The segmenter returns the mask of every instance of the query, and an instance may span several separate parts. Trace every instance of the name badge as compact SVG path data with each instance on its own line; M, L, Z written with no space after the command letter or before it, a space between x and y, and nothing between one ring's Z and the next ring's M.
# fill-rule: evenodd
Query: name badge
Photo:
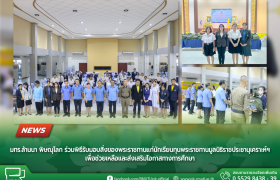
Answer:
M166 95L166 93L163 94Z
M176 91L175 89L174 91Z

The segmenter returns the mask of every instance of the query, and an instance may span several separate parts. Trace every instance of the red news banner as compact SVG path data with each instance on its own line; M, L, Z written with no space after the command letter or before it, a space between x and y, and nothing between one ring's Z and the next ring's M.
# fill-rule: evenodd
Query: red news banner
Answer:
M52 124L20 124L16 134L16 137L48 137L52 127Z

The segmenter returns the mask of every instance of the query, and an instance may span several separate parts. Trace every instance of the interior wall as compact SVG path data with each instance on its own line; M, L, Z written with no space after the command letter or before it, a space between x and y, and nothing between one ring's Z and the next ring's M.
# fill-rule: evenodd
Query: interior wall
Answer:
M88 55L87 62L87 70L90 71L95 71L97 70L94 70L94 66L111 66L111 71L113 72L117 72L118 70L118 39L116 38L91 38L87 39L87 57ZM104 71L98 71L102 74L106 71L102 70Z
M78 39L76 40L68 40L68 52L87 52L87 39Z
M66 52L65 47L65 40L66 39L62 38L62 52Z
M251 77L257 78L261 79L261 68L257 67L251 67Z
M263 33L267 32L267 0L257 0L257 12L256 10L257 14L257 32L259 33Z
M118 39L118 51L121 52L138 52L138 40L136 39Z
M229 67L206 67L206 69L215 71L229 73ZM233 69L235 69L234 67Z
M267 69L264 69L264 79L267 80Z
M159 48L164 48L168 47L168 29L167 25L163 27L158 30L158 48L161 49Z
M48 34L47 30L44 29L40 27L38 27L37 30L37 47L43 49L47 49L47 38Z
M73 57L68 57L68 68L69 66L72 70L72 66L75 66L75 71L79 71L79 63L87 63L87 57L79 56L71 56Z
M247 13L246 6L246 0L210 0L212 1L206 0L197 0L198 14L198 28L202 28L202 26L200 26L200 22L202 19L202 23L203 25L206 21L206 17L209 16L211 16L211 10L214 9L232 9L232 14L233 16L237 16L237 21L238 23L241 19L245 19L245 21L247 16L246 11ZM220 23L212 23L212 26L217 29ZM224 24L226 28L227 23L224 23Z
M52 34L52 50L57 51L58 51L58 36L53 33Z
M236 68L232 68L233 72L232 70L233 74L241 75L240 76L244 75L248 76L248 68L246 67L240 67Z
M153 33L152 33L148 35L148 51L153 50Z
M25 46L27 46L31 47L31 23L15 15L13 15L13 44Z
M179 25L178 21L179 23L178 19L174 21L174 38L175 38L174 42L174 46L177 46L178 45L179 35L179 31L178 33L179 29Z

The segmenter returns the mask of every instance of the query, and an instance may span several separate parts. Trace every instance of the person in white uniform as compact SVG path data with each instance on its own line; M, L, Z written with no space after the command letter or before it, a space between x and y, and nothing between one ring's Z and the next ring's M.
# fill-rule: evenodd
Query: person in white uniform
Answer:
M75 82L72 76L71 76L69 81L68 82L71 88L73 86Z
M150 80L146 78L148 77L146 76L144 76L144 79L142 83L144 87L148 82L149 85Z
M167 88L168 83L167 85L168 82L168 78L166 78L166 74L164 72L163 76L160 81L161 81L163 87L164 84L165 88Z
M156 80L155 81L154 79L153 84L151 88L151 94L152 104L153 114L153 118L156 118L157 116L157 111L159 107L159 96L160 90Z
M215 50L216 50L215 46L215 42L216 38L214 34L212 33L212 29L209 25L206 29L206 33L202 36L202 41L203 41L202 45L202 49L203 53L207 58L207 60L208 64L212 64L210 62L210 58L211 56L211 61L213 65L214 63L214 54L216 54Z
M161 81L161 76L160 78L159 73L157 73L157 75L154 79L158 80L157 81L157 82Z
M58 79L56 74L54 74L53 77L50 82L53 84L58 83L59 83L59 79Z
M239 43L240 42L241 34L239 30L237 30L237 25L235 22L232 26L233 28L234 29L229 32L229 36L228 36L230 40L229 47L229 53L233 54L232 55L233 64L238 64L239 54L240 52L241 54L241 47Z
M140 81L140 85L145 86L144 82L143 84L144 77L144 73L140 73L142 74L139 76Z

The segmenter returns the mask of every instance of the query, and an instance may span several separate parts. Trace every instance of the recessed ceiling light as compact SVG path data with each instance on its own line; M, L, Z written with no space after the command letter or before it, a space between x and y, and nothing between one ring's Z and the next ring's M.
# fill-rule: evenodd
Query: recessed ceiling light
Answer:
M81 21L81 24L83 24L83 21Z
M35 14L35 16L39 16L39 14Z
M128 9L124 9L124 12L128 12L129 10Z
M77 10L73 10L73 12L77 12Z
M122 23L120 20L119 23Z
M115 33L114 34L115 36Z
M52 26L54 26L53 24Z
M132 37L135 38L135 36Z
M86 28L85 30L87 30Z
M143 32L141 29L140 32Z
M149 26L152 26L152 24L149 24Z
M115 29L118 30L118 28Z
M64 31L61 32L64 33Z
M163 15L167 15L167 13L163 13Z
M73 38L73 37L72 36L72 38Z

